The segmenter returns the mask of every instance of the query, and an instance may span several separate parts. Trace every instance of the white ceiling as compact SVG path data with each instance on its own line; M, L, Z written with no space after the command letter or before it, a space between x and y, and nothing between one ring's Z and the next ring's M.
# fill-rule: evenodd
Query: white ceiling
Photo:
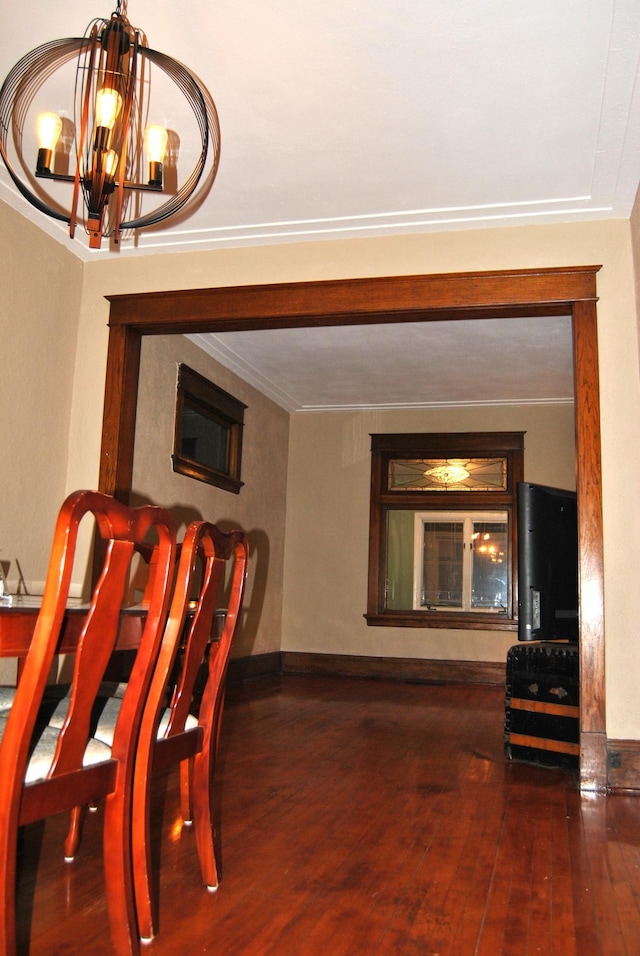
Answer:
M511 404L564 403L573 401L571 318L565 317L467 320L326 328L285 329L189 336L202 348L289 411L312 411Z
M210 89L220 116L222 148L217 179L190 216L123 241L120 251L89 251L82 230L70 241L63 225L41 215L17 195L3 166L0 170L0 196L83 259L336 238L629 217L640 177L640 0L269 0L193 0L183 7L163 0L129 0L128 19L146 32L150 46L186 63ZM300 359L300 334L262 332L254 338L241 333L224 345L259 378L266 378L294 407L374 403L381 393L378 373L386 365L395 369L386 404L406 401L399 392L394 349L427 331L422 325L381 344L383 361L370 353L372 336L353 331L356 354L368 354L377 374L367 368L367 392L323 393L321 380L353 380L352 355L343 353L352 334L343 332L329 371L307 372L302 383L282 358ZM112 11L93 0L60 0L52 7L39 0L1 1L0 77L29 49L57 37L82 35L89 21ZM529 399L538 386L522 382L524 369L501 386L496 400ZM457 374L455 393L434 386L430 368L424 399L466 400L464 382ZM540 389L552 400L567 392L551 375L554 355L532 366L548 370ZM336 332L315 333L302 333L314 356L337 344ZM546 319L539 337L529 319L527 350L553 339ZM496 332L481 322L490 359L496 357ZM517 357L524 351L514 330L502 338L501 351L513 345ZM182 117L176 112L159 119L180 133ZM488 374L480 343L473 356ZM448 337L442 326L432 350ZM463 354L449 340L447 354ZM464 366L456 361L445 379Z

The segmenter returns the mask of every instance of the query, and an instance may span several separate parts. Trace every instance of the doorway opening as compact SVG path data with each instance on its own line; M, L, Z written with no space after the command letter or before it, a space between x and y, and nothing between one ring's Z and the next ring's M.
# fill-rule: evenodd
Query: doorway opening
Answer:
M580 780L582 789L606 788L605 684L604 673L602 507L596 295L597 265L551 269L352 279L110 296L110 328L100 470L100 490L128 501L131 488L141 336L154 335L424 321L570 315L572 319L576 418L576 483L579 507L581 744Z

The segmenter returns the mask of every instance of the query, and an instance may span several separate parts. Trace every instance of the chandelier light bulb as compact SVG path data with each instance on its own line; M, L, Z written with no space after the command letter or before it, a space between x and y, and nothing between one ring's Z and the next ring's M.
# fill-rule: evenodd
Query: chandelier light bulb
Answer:
M146 152L149 165L149 185L162 187L163 171L162 166L165 156L168 143L168 134L166 129L157 125L152 125L145 130L144 139Z
M37 168L38 172L46 174L50 172L53 156L62 128L62 119L54 113L46 112L39 115L37 122L37 132L39 152L38 151Z
M62 119L57 115L50 112L46 112L39 115L37 123L37 131L39 148L51 150L55 150L62 128Z
M112 130L122 107L122 98L116 90L104 86L96 95L95 111L96 113L96 126Z
M119 158L117 153L113 150L109 150L104 157L103 166L106 182L113 182L115 178L118 166Z
M149 162L155 162L162 163L164 160L168 143L168 134L166 129L157 125L152 125L145 130L145 145Z

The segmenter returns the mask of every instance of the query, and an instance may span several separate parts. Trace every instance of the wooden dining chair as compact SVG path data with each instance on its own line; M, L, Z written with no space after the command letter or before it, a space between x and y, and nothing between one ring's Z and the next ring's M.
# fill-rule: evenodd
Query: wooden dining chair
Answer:
M71 495L62 506L57 520L41 608L11 708L0 715L0 954L13 956L16 946L16 862L19 827L76 806L104 799L104 872L106 896L114 952L119 955L139 953L130 838L135 759L143 712L158 656L169 604L175 549L175 530L169 513L155 506L128 508L109 496L84 490ZM146 611L135 658L110 746L92 737L92 711L108 660L117 641L122 619L122 609L134 546L154 535L157 557L153 588ZM50 669L63 630L80 522L93 514L97 535L104 557L78 639L67 713L62 728L52 728L43 716L42 703Z
M158 915L156 896L151 889L150 803L152 776L179 762L181 777L181 812L185 823L193 823L202 879L208 890L218 889L218 879L214 843L213 796L213 777L221 725L228 660L242 605L248 563L248 543L245 535L238 531L224 533L208 522L196 522L190 526L182 543L182 552L170 615L150 697L151 705L145 710L140 737L139 757L135 768L133 850L135 891L139 927L142 938L151 939L157 931ZM168 708L161 705L178 653L183 656ZM194 716L194 687L201 664L206 660L207 678ZM197 554L202 558L201 583L194 607L191 601ZM220 635L216 640L216 616L224 608L224 622ZM146 748L146 741L154 739L154 749ZM228 596L221 600L221 590Z
M136 907L141 938L148 941L158 932L158 905L152 886L150 815L153 776L179 763L182 821L193 824L203 883L212 891L218 887L212 811L213 773L219 738L228 658L241 607L247 570L248 548L246 536L238 531L225 533L209 522L195 521L189 525L184 537L169 616L143 718L135 770L132 842ZM95 733L99 741L110 744L118 715L123 684L102 708ZM65 851L74 854L80 838L82 814L74 810ZM195 700L195 686L204 661L207 675L200 701ZM225 618L220 637L216 637L217 616Z

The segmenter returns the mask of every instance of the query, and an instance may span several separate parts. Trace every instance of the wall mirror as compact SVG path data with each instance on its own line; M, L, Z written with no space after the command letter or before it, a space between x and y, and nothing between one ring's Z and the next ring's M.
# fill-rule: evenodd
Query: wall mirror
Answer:
M173 471L216 486L237 494L242 486L241 475L242 437L245 405L186 365L180 363L178 371L173 455L172 453Z

